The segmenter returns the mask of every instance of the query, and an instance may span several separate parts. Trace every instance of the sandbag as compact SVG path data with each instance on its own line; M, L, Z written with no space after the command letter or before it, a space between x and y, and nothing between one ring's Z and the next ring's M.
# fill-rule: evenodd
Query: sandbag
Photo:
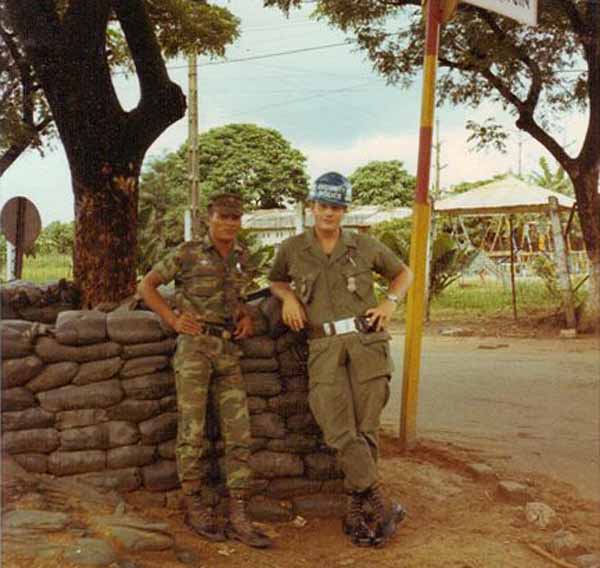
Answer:
M279 394L282 389L281 382L278 375L274 373L249 373L244 375L244 378L248 395L253 396L273 396Z
M297 453L308 453L313 452L318 449L320 442L319 437L313 435L298 433L290 433L279 439L270 439L267 445L267 449L274 451Z
M48 468L50 473L60 476L104 470L106 466L106 452L99 450L88 450L84 451L75 451L71 452L57 451L49 455Z
M243 373L262 372L275 372L278 370L279 366L278 360L274 358L242 358L240 361L241 368Z
M347 496L343 495L329 494L315 494L297 497L294 497L292 500L296 513L305 518L341 518L345 515Z
M251 415L250 419L251 431L253 437L282 438L286 433L284 422L281 416L273 413L263 413L259 414Z
M157 454L157 448L153 445L130 445L111 449L107 451L107 467L110 469L119 469L131 467L138 467L147 465L155 461Z
M59 433L53 428L38 429L11 431L5 432L2 436L2 442L3 450L11 454L28 453L49 453L54 451L59 445Z
M299 432L321 434L321 430L310 412L305 414L299 414L288 417L286 423L287 428L292 432Z
M31 392L35 393L52 390L70 384L73 378L77 375L80 365L75 362L66 361L47 365L38 376L37 376L26 385Z
M33 407L24 410L11 412L2 412L2 429L4 432L16 430L26 430L50 427L54 426L55 420L55 414L46 411L39 407Z
M305 374L299 374L290 376L282 377L282 383L286 392L308 392L308 376Z
M282 477L295 477L302 476L304 471L304 465L302 459L298 456L292 454L267 451L263 450L253 454L249 459L249 464L258 477L270 479Z
M268 402L268 409L285 417L291 416L297 414L306 414L309 410L308 400L306 393L300 392L290 392L270 398Z
M289 478L275 479L270 481L266 492L267 495L278 499L282 499L310 494L319 492L321 487L321 482L317 480L312 480L299 477L294 478Z
M279 368L279 373L282 377L305 374L306 372L306 359L299 351L298 347L294 347L278 354Z
M95 426L90 426L79 428L75 428L61 431L60 436L60 440L61 450L105 449L112 448L134 444L140 439L140 434L137 428L132 423L124 421L105 422Z
M171 356L175 349L176 345L176 340L172 338L169 338L156 342L127 345L123 345L123 350L121 355L123 359L131 359L140 357L144 357L156 355L166 355Z
M82 409L80 410L65 411L56 413L56 428L59 430L64 430L72 428L79 428L103 423L109 420L106 409Z
M176 449L176 439L171 439L166 441L159 444L158 447L158 454L162 459L169 460L174 460L176 457L175 449Z
M276 350L278 354L288 350L293 347L297 345L306 345L307 343L306 333L303 331L297 332L289 330L284 334L276 339Z
M44 364L35 354L30 356L2 361L2 370L1 375L2 389L11 388L24 385L42 371Z
M289 328L283 323L281 311L282 304L280 300L274 296L270 296L259 304L259 308L268 321L269 323L269 330L268 335L272 338L277 338L287 332Z
M323 480L339 478L343 477L343 473L341 469L338 465L335 457L327 453L319 452L306 455L304 458L306 476L311 479L318 479Z
M139 423L139 428L142 438L142 443L147 444L157 444L176 437L177 431L177 425L178 413L164 413L145 421Z
M107 342L84 346L76 346L62 345L55 339L48 337L40 337L35 346L35 351L40 358L48 363L64 361L69 361L84 362L108 359L119 355L122 349L120 344L113 342Z
M250 396L247 400L248 409L251 414L256 414L261 412L265 410L267 406L267 402L263 398Z
M31 392L24 387L15 387L2 391L2 395L1 406L2 412L18 411L30 408L36 405L34 397Z
M177 471L175 462L170 460L163 460L153 464L142 467L141 470L143 485L148 491L167 491L179 487L179 483L177 475Z
M46 473L48 470L48 456L44 454L34 453L25 453L23 454L17 454L13 456L16 462L27 471L33 473Z
M120 373L122 377L132 377L151 374L163 369L169 365L169 358L165 355L156 355L152 356L140 357L127 360L122 368Z
M108 334L112 341L115 341L121 344L136 344L153 342L157 342L164 338L160 317L152 311L115 311L108 314L107 319L107 328Z
M172 395L168 395L160 399L159 403L161 412L177 412L177 398L175 394Z
M59 313L56 319L54 335L59 343L66 345L84 345L97 343L101 343L107 339L107 333L106 314L102 312L94 310L70 310Z
M106 409L106 414L109 419L114 420L127 420L136 423L146 420L158 414L161 410L159 401L155 400L141 400L125 399L116 405Z
M41 392L36 395L39 402L43 408L52 412L57 412L65 410L70 410L90 408L105 408L113 405L121 401L124 395L123 391L118 380L110 380L83 386L67 386L47 392Z
M20 320L5 320L0 323L0 334L1 358L4 360L15 358L25 357L33 352L33 347L31 339L25 332L32 326L28 324L25 330L23 325L20 328L16 325L9 323Z
M116 375L123 366L123 362L120 357L116 357L99 361L94 361L81 364L77 374L73 379L73 384L78 385L84 385L109 379Z
M263 522L290 522L294 517L293 505L288 501L273 499L258 495L251 498L248 503L247 511L252 520Z
M141 400L156 399L160 399L173 393L175 389L175 383L172 371L165 371L163 372L140 376L120 381L127 397Z
M141 487L141 475L138 468L133 467L116 470L107 470L71 476L73 480L85 483L94 486L98 491L115 492L113 491L124 492L129 492L137 490Z
M275 355L275 344L274 340L267 336L257 336L242 340L237 343L242 350L244 357L251 358L273 358Z

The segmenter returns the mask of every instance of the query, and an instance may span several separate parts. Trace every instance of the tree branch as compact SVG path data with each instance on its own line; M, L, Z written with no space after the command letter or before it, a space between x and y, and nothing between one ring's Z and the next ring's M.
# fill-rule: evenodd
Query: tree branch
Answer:
M582 44L585 44L584 38L586 37L588 30L584 19L572 0L561 0L560 5L563 9L572 26L575 33L578 37Z
M13 143L4 153L0 158L0 178L5 172L31 144L33 140L33 135L28 139ZM41 122L33 127L38 135L42 133L45 128L53 121L52 117L48 116Z
M72 54L74 59L85 59L92 60L99 56L105 56L102 52L106 41L106 31L111 7L110 0L70 0L68 7L63 19L63 26L66 43L72 46Z
M162 55L151 23L148 16L143 0L112 0L112 4L123 31L133 58L140 85L142 100L155 94L163 89L170 82Z

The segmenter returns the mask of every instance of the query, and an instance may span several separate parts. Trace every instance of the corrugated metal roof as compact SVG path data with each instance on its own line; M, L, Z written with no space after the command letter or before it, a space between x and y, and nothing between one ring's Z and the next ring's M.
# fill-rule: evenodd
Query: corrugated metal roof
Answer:
M557 198L559 205L559 209L568 210L575 204L575 200L563 194L551 191L524 181L511 175L504 178L434 203L435 212L463 215L477 215L511 213L537 212L542 213L548 211L548 199L551 195Z

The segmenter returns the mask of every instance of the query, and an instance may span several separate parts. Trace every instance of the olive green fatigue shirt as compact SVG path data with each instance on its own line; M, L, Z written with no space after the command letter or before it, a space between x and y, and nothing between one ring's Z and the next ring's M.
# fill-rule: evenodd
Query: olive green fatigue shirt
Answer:
M368 309L377 306L373 285L373 271L390 281L406 268L405 264L386 246L369 235L343 231L331 254L327 255L323 252L312 228L302 234L286 239L281 245L269 274L269 280L274 281L290 282L295 294L304 306L311 326L318 326L324 323L361 315Z
M221 256L208 234L201 240L182 243L151 269L159 274L165 284L175 279L175 298L176 306L180 311L194 313L202 317L204 322L216 324L232 323L235 311L245 297L245 293L251 284L251 280L248 274L248 251L236 241L232 250L225 259Z

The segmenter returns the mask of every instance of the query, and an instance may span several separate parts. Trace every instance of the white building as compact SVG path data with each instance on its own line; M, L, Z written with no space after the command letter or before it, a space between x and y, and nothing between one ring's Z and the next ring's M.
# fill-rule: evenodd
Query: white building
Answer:
M257 234L261 243L274 245L295 234L296 220L297 211L290 209L270 209L266 210L258 210L244 214L242 221L243 228ZM351 208L344 217L342 224L343 228L351 231L366 232L371 226L384 221L409 217L412 213L412 209L405 207L387 208L383 206L369 205L371 206L356 206ZM312 226L314 222L313 217L309 209L305 210L305 226Z

